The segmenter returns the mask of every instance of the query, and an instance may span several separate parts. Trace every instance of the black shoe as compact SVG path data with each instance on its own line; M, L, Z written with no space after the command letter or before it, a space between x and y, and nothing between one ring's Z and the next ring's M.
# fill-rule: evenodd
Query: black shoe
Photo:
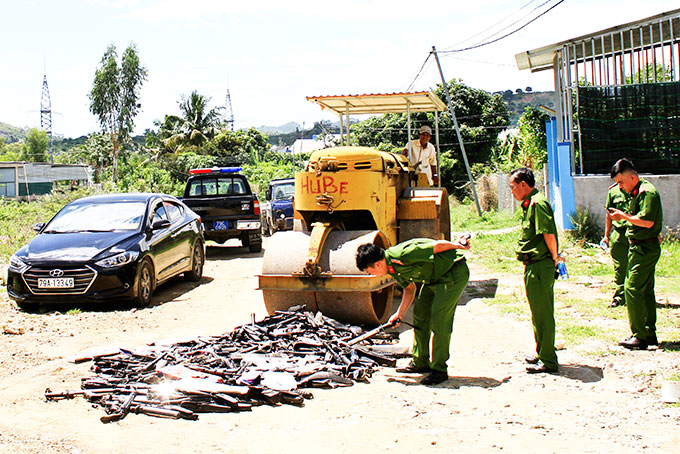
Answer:
M625 304L625 302L621 301L613 300L608 307L611 308L619 307L620 306L624 306Z
M435 385L443 382L448 379L448 373L434 370L422 379L420 383L424 385Z
M557 371L558 370L551 369L546 366L546 365L539 361L536 364L532 365L526 367L526 372L530 374L543 373L556 373Z
M652 335L645 339L645 341L648 346L658 346L659 344L658 340L656 335Z
M537 356L525 356L524 361L528 364L537 364L539 360Z
M406 366L402 368L398 368L397 367L396 372L402 373L406 373L419 374L431 372L431 371L430 367L426 366L417 366L412 362Z
M634 336L633 336L623 341L619 342L619 345L632 350L646 350L649 344L646 340L640 339Z

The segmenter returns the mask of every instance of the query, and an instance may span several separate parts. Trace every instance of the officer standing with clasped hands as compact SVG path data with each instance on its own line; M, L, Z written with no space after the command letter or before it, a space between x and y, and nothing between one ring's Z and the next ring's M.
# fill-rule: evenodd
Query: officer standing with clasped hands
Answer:
M528 373L553 373L558 371L558 362L555 350L554 285L558 263L565 261L558 253L558 239L553 210L549 202L535 187L535 178L530 168L520 168L512 171L510 175L510 188L515 199L520 202L523 212L520 235L517 252L518 259L525 264L524 277L525 289L530 308L536 345L536 356L530 356L524 359L529 365L526 369Z

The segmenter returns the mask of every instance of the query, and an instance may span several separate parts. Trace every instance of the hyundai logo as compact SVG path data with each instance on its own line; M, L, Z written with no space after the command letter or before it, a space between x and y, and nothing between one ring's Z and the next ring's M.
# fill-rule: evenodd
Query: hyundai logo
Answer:
M54 269L49 272L49 274L50 276L56 278L60 277L64 275L64 271L60 269Z

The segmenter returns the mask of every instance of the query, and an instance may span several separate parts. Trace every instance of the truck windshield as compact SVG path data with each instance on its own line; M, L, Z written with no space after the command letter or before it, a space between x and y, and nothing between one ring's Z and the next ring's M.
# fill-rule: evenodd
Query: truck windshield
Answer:
M236 177L212 177L208 178L203 178L192 181L189 190L189 196L194 197L225 196L226 195L245 195L247 192L243 179Z
M288 200L292 199L295 194L295 189L294 182L289 183L276 185L273 187L272 196L274 200Z

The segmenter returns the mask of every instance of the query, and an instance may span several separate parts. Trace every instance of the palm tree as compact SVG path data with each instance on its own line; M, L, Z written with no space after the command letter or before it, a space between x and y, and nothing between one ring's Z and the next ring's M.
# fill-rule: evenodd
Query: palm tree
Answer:
M179 128L181 132L185 135L185 140L191 144L195 145L199 145L209 138L212 138L219 130L221 124L222 118L220 111L223 107L218 107L208 110L208 104L210 99L193 91L187 99L184 95L179 103L182 123Z

